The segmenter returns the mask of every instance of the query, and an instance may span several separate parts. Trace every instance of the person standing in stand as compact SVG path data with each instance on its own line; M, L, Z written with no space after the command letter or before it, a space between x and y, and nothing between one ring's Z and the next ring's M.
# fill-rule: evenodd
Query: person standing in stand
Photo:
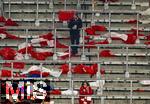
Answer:
M77 13L75 13L73 17L69 22L68 25L69 30L70 28L70 33L71 45L79 45L80 35L80 30L82 27L82 21L79 17ZM73 55L77 54L78 52L78 46L71 46L71 51Z
M80 87L79 95L80 93L79 100L79 104L91 104L92 100L91 95L93 94L93 90L92 89L87 81L85 81L81 84L83 85Z

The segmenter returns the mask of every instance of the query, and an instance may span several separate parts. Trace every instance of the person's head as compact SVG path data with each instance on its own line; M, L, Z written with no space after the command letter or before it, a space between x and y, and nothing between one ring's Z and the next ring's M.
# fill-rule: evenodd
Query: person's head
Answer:
M76 19L79 18L77 11L74 15L75 20Z
M88 82L87 81L83 81L85 82L82 82L82 86L86 87L89 86L90 86Z

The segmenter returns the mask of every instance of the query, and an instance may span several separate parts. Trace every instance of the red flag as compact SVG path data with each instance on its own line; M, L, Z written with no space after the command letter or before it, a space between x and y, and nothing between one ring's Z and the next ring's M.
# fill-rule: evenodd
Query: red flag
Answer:
M49 46L50 47L54 47L54 40L48 40L44 41L41 41L40 43L41 47Z
M135 90L133 91L135 92L144 92L146 90L138 88Z
M90 38L90 36L84 36L85 41L86 40L89 40Z
M144 42L145 45L150 45L150 41L146 41L148 42Z
M5 22L7 20L2 16L0 16L0 22Z
M132 20L127 21L127 23L134 24L138 22L138 21L134 19Z
M12 75L12 71L11 70L7 70L3 69L1 71L1 77L11 77Z
M124 40L124 43L129 44L135 44L137 39L137 35L133 33L134 34L127 34L128 38L125 42Z
M13 39L17 40L15 39L20 39L20 38L14 35L10 34L5 31L5 29L0 29L0 35L1 39L8 38Z
M145 37L145 34L138 34L139 37Z
M46 68L42 67L42 68L39 66L31 66L28 70L23 72L22 75L24 75L28 74L32 76L32 75L36 75L40 76L42 73L42 77L48 77L50 74L49 70L47 71L46 72Z
M52 56L53 56L53 53L51 52L39 52L31 51L31 53L30 53L32 58L34 58L38 60L45 60L47 57Z
M72 19L75 13L74 11L70 11L62 10L58 12L58 17L60 21L67 21Z
M106 31L108 29L104 26L100 25L94 25L90 27L85 29L85 32L90 35L99 35L101 34L96 34L96 31L101 31L99 32L104 31Z
M16 22L11 19L7 19L5 23L5 26L19 26Z
M94 75L96 71L92 66L85 66L86 72L87 74Z
M126 34L121 34L116 32L113 32L105 34L108 35L106 34L111 35L111 39L114 40L119 40L126 41L128 37L127 36Z
M59 90L55 90L57 89L50 91L50 95L61 95L61 91Z
M48 40L52 40L53 38L53 34L50 32L47 34L39 36L39 38L47 39Z
M86 48L96 48L96 46L94 46L97 43L93 40L93 41L89 41L89 42L85 43L87 46L85 46ZM89 45L89 46L88 45ZM91 46L90 46L91 45Z
M0 28L0 33L2 33L6 31L6 28Z
M56 47L59 48L70 48L68 46L63 44L58 41L56 41Z
M23 62L13 62L13 68L18 69L24 69L25 63ZM6 67L10 67L10 69L12 64L10 63L3 63L3 66Z
M96 35L95 32L95 30L91 28L86 28L85 31L88 35Z
M130 30L128 31L134 33L136 34L137 33L137 29L133 28ZM138 32L143 32L143 30L138 30Z
M42 72L42 77L47 77L51 74L47 72Z
M33 46L32 45L28 43L29 44L23 43L19 45L18 48L18 53L26 54L26 50L27 48L27 52L28 54L32 52L33 50Z
M69 53L64 53L64 55L60 56L59 56L61 60L67 59L69 57Z
M21 38L11 34L8 33L6 34L7 38L14 39L21 39Z
M146 38L146 40L150 40L150 35L145 36Z
M30 75L34 74L38 75L36 74L40 75L41 74L40 70L33 70L35 71L30 71L29 73Z
M86 72L85 68L84 70L84 65L82 64L78 64L80 65L76 65L73 69L73 72L77 74L85 74Z
M93 73L91 73L91 75L96 74L96 73L98 70L98 64L94 64L90 66L91 68L92 71L93 69Z
M3 58L5 60L14 60L14 56L15 57L17 52L15 52L17 51L11 48L7 47L5 48L4 48L0 50L0 54Z
M115 55L114 56L110 50L104 50L99 53L100 57L114 57Z
M21 60L25 59L24 55L20 53L16 53L16 56L13 58L16 60Z
M62 72L62 74L67 74L69 70L69 65L68 64L64 64L60 66L60 68Z
M100 25L93 25L92 28L93 29L96 31L106 31L108 29L104 26Z
M61 59L67 59L69 56L69 50L64 51L66 52L56 52L57 56Z
M105 74L105 70L106 69L102 68L100 70L101 75L104 75Z
M46 41L41 41L40 43L41 47L43 47L48 46L48 42Z
M42 47L49 46L50 47L54 47L54 39L50 40L49 40L42 38L38 38L36 39L32 39L31 42L32 44L36 44L41 46Z
M20 77L20 74L18 73L13 73L13 77Z

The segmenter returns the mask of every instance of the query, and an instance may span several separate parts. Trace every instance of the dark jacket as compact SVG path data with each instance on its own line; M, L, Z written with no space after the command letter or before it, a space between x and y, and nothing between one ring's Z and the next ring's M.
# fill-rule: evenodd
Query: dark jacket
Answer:
M70 20L68 24L68 28L70 28L70 35L80 35L80 28L82 28L82 21L79 17L77 20L73 19ZM77 25L77 29L73 29L74 25Z

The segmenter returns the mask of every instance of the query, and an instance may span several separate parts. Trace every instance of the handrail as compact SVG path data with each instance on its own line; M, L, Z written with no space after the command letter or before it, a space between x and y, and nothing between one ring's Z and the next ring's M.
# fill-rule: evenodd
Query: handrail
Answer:
M112 100L112 99L124 99L124 100L127 100L127 99L130 100L130 96L127 96L125 95L123 96L123 95L115 95L114 96L112 95L112 96L103 96L104 99L108 99L108 100L111 99ZM139 100L138 99L150 99L150 97L149 96L136 96L137 95L133 96L133 99ZM58 98L68 98L68 99L72 97L69 95L67 96L67 95L57 95L57 96L55 95L58 100ZM102 97L102 96L98 96L98 95L92 95L92 98L99 99L100 97ZM75 96L75 98L79 98L78 94L77 96ZM51 96L53 98L52 95ZM89 95L87 95L88 97ZM59 96L57 97L57 96ZM73 95L72 95L73 96ZM85 95L86 96L86 95Z
M66 77L64 78L48 78L50 77L46 78L34 78L30 77L24 78L20 78L14 77L14 80L24 80L28 79L39 80L44 80L55 81L60 82L64 81L65 82L69 82L70 80L71 79ZM138 80L137 80L133 79L135 80L131 79L127 79L129 80L124 79L120 80L122 79L115 80L117 79L105 79L105 82L108 83L117 83L115 82L121 83L125 83L123 82L130 83L132 80L132 83L137 83L140 81ZM84 79L79 79L81 78L77 79L73 78L72 80L75 82L82 82L83 80ZM90 79L88 78L84 80L91 82L96 81L97 81L96 77L95 79ZM9 78L11 77L4 77L0 79L3 80L8 80L8 81L13 79Z
M109 2L110 5L118 5L122 4L123 6L126 5L132 5L133 2L127 1L124 1L120 2ZM24 1L25 4L30 4L28 3L32 4L35 4L35 1ZM81 2L81 4L92 5L91 2L85 1L87 2ZM21 4L21 2L19 1L14 1L11 3L17 4ZM39 1L39 4L45 4L48 2L44 1ZM136 1L135 3L136 5L141 6L141 2ZM67 2L67 4L73 4L71 3L76 4L76 2L75 2ZM96 2L97 4L102 5L103 5L103 2ZM8 1L6 0L5 1L4 3L8 3ZM59 4L59 2L54 3L57 4ZM149 2L145 2L143 3L147 3Z

